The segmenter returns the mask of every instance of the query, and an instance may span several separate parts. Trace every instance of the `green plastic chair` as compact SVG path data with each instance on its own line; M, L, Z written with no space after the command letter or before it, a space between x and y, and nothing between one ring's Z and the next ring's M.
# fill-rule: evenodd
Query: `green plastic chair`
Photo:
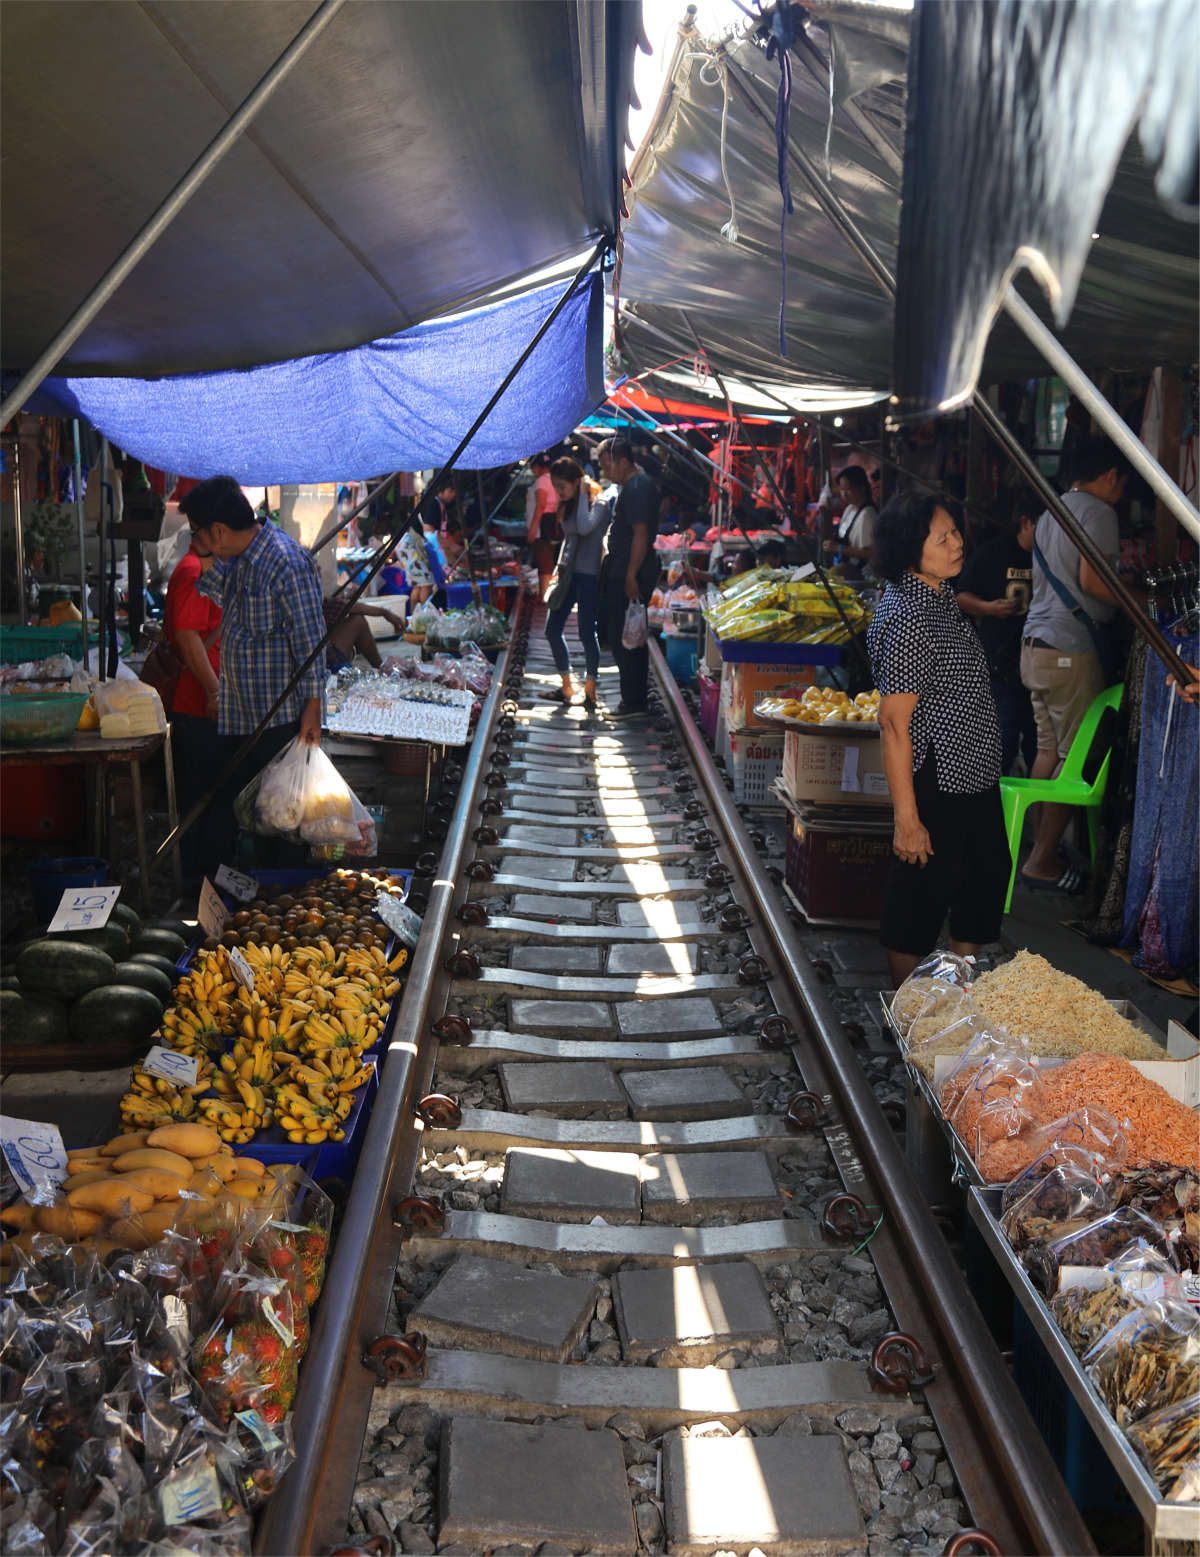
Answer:
M1107 688L1094 699L1076 733L1058 776L1049 780L1003 776L1000 781L1002 804L1012 863L1004 913L1010 912L1018 865L1018 852L1022 837L1025 814L1029 806L1041 802L1062 803L1086 810L1091 861L1095 865L1099 810L1105 794L1111 754L1111 718L1106 722L1103 749L1093 756L1092 749L1106 713L1117 710L1123 694L1123 683ZM1098 759L1091 779L1085 778L1085 769Z

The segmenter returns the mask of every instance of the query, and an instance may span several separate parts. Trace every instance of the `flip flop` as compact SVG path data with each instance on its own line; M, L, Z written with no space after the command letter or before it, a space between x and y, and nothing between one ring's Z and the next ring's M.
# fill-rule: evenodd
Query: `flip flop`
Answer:
M1068 866L1056 880L1044 880L1030 877L1022 871L1018 872L1018 881L1029 890L1053 892L1072 896L1081 894L1087 889L1088 881L1087 874L1073 866Z
M571 704L572 698L567 696L560 688L538 694L539 699L545 701L566 704Z

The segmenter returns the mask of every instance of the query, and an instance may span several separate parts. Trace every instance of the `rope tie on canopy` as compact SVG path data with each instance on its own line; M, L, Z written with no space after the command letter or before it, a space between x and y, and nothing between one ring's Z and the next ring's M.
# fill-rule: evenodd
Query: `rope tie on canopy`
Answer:
M729 220L720 228L720 235L731 244L736 244L740 235L737 219L736 202L727 167L727 123L731 96L726 62L722 57L703 54L691 54L687 58L700 58L702 62L699 73L701 81L708 86L720 85L723 93L720 132L720 163L722 176L730 208Z

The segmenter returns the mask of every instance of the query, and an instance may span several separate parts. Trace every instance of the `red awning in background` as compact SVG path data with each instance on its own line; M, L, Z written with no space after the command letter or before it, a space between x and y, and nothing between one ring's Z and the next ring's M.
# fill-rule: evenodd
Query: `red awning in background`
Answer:
M723 423L730 420L724 405L719 402L695 403L666 398L646 389L635 380L628 380L609 392L608 402L618 407L628 407L660 418L664 416L680 419ZM740 420L746 425L778 425L780 418L740 414Z

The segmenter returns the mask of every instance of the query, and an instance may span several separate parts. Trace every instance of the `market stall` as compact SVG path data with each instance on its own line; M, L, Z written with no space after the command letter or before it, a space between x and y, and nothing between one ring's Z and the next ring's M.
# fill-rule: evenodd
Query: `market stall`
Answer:
M1124 1486L1146 1525L1147 1540L1193 1539L1200 1510L1195 1468L1200 1380L1200 1323L1195 1305L1200 1277L1200 1158L1195 1113L1200 1100L1200 1045L1174 1022L1165 1037L1127 1002L1113 1002L1033 953L1024 952L977 978L963 960L941 952L920 966L896 994L883 996L884 1013L905 1057L910 1082L908 1152L913 1171L933 1199L945 1204L950 1186L937 1178L939 1159L965 1187L967 1210L981 1236L984 1262L993 1258L1015 1299L1014 1371L1081 1504L1108 1499L1087 1432L1094 1433L1107 1475ZM945 1142L940 1160L930 1149L930 1131ZM981 1290L992 1283L979 1265Z

